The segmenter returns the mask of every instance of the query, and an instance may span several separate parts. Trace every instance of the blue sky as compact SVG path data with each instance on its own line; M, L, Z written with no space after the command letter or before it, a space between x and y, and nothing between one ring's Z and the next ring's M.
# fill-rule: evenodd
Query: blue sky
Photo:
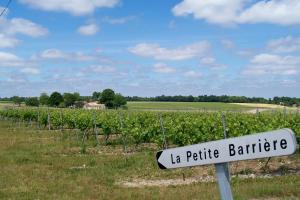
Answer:
M17 95L22 96L37 96L43 92L79 92L83 95L89 95L94 91L100 91L106 88L111 88L124 95L150 96L163 95L201 95L205 94L259 96L265 97L282 96L300 97L300 1L290 0L273 0L265 1L243 0L170 0L166 1L132 0L13 0L7 11L0 19L0 97ZM0 6L0 12L8 1L2 0Z

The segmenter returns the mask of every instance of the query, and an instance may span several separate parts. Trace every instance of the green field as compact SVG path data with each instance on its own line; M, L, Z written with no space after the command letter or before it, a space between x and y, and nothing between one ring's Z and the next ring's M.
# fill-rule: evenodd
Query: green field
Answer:
M225 111L242 112L253 111L255 114L255 109L258 108L264 110L272 110L270 109L282 110L282 108L277 105L269 104L236 104L217 102L144 102L130 101L126 103L129 110L133 110L166 111ZM0 108L2 108L8 106L13 106L15 105L11 102L7 101L0 101ZM25 103L22 103L21 107L25 107ZM289 108L287 109L291 109L293 108Z
M248 106L231 104L227 103L211 102L127 102L127 106L129 110L142 110L173 111L245 111L253 109L253 107ZM15 105L11 102L7 102L3 101L1 102L0 103L0 108L2 107Z
M149 145L129 149L129 153L123 153L122 146L116 145L105 146L102 138L100 146L96 147L91 143L85 151L81 149L77 131L54 131L38 130L35 125L31 126L9 121L0 121L0 165L1 169L0 178L0 199L173 199L220 199L216 182L200 182L201 177L214 177L214 166L209 166L169 170L159 170L155 160L155 152L159 149L155 146ZM260 178L250 179L232 178L232 186L235 199L300 199L300 175L294 175L295 170L299 173L300 163L300 154L284 158L276 158L272 159L267 173L286 174L271 178ZM231 164L231 174L252 174L261 174L260 166L267 160L262 159L257 161L237 162ZM172 182L179 180L183 183L196 178L196 182L183 185L172 185ZM157 180L157 184L148 187L141 184ZM130 187L124 186L124 182L137 183L137 187ZM170 181L171 185L159 185L160 181Z
M167 110L174 111L225 111L245 111L253 109L253 107L231 104L227 103L213 102L127 102L127 106L129 110L156 110L169 111Z

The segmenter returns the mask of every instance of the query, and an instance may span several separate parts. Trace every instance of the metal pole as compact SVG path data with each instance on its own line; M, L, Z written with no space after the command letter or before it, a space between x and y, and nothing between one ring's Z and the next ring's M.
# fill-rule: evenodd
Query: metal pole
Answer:
M221 199L224 200L233 200L232 192L231 190L230 183L226 174L226 171L227 163L220 163L215 165L216 170L216 174L218 182L220 193Z
M220 195L222 200L233 200L232 191L231 192L230 181L230 176L229 172L228 163L218 163L220 164L215 164L216 172L220 193ZM225 116L223 112L222 114L222 121L224 138L226 139L227 138L226 125Z
M227 134L226 125L226 121L224 113L222 113L222 119L223 131L224 139L227 139ZM230 178L229 165L230 164L226 163L226 167L225 168L226 172L226 176L227 176L229 182L230 182Z

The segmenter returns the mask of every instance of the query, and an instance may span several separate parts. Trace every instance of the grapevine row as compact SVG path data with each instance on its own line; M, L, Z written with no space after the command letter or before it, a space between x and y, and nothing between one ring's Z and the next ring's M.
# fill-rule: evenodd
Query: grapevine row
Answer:
M59 129L63 127L67 129L79 129L83 131L95 128L99 129L101 134L105 135L107 139L111 134L118 134L125 137L129 141L137 145L143 143L155 143L162 146L165 140L170 144L179 146L215 140L223 138L223 128L220 112L164 112L160 114L156 112L136 111L138 112L112 110L100 111L93 111L78 109L50 109L42 108L38 109L30 108L9 108L0 111L1 117L26 121L34 121L42 126L46 127L50 125L50 129ZM226 113L226 130L229 136L233 137L272 130L282 128L291 128L296 134L298 142L300 137L300 116L296 113L287 114L280 112L275 112L269 113L264 113L253 114L249 113ZM165 132L165 137L162 131L162 125L159 120L163 120L163 128Z

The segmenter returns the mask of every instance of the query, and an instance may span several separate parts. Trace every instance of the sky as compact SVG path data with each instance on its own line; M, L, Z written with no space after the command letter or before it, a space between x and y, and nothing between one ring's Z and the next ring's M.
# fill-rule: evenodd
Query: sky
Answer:
M56 0L13 0L7 10L0 18L0 97L11 96L38 96L43 92L51 93L55 91L63 92L78 92L82 95L91 95L93 91L101 91L106 88L110 88L126 96L191 95L236 95L262 97L287 96L300 98L300 0L294 0L166 0ZM0 11L3 10L9 0L0 0Z

